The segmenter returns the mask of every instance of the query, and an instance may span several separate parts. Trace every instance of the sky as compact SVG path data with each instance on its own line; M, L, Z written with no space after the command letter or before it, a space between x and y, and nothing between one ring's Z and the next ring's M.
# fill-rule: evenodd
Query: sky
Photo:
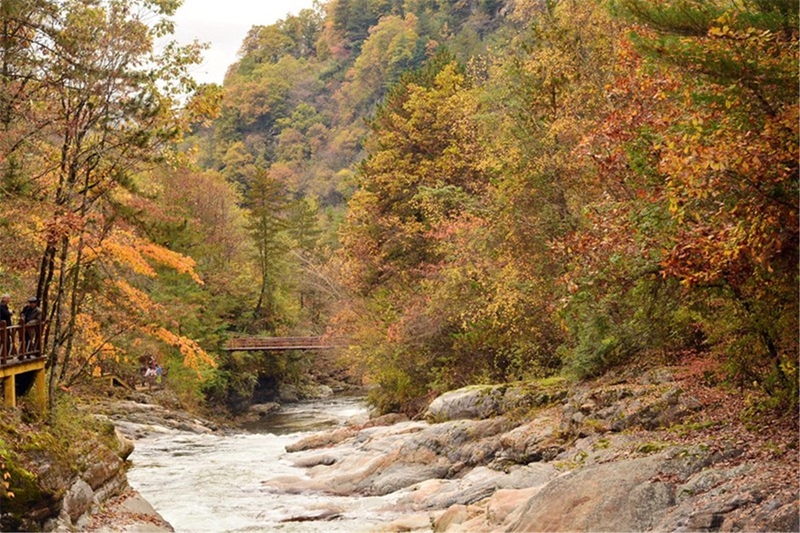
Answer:
M204 63L192 69L193 77L200 83L222 83L227 68L238 59L237 54L244 38L251 27L255 25L270 25L284 18L289 14L297 14L300 10L313 7L313 0L183 0L183 4L176 13L174 39L181 44L188 44L196 40L210 44L210 48L204 52Z

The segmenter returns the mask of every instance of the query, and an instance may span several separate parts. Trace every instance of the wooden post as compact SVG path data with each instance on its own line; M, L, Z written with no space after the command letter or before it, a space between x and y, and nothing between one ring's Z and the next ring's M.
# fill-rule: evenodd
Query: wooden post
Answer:
M0 342L2 345L0 348L0 365L6 365L9 353L7 325L4 320L0 320Z
M18 352L20 356L20 360L27 352L27 348L26 329L27 329L25 324L24 319L20 321L20 344Z
M16 392L15 375L11 374L5 378L3 382L4 388L4 407L16 407Z
M5 365L8 361L8 357L11 352L8 345L8 339L12 336L8 334L8 326L11 324L6 324L6 320L0 320L0 342L3 342L2 352L0 352L0 364Z
M36 371L34 382L35 401L40 413L44 414L47 409L47 394L45 373L45 369L43 368Z

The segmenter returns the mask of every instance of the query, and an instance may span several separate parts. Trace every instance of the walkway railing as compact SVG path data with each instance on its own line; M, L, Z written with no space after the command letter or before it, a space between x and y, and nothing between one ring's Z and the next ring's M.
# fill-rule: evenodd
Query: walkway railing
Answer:
M339 346L334 340L320 336L296 337L270 337L245 336L241 337L234 337L229 340L225 347L226 351L264 351L309 350L319 350L332 349Z
M0 366L7 366L15 364L20 361L42 357L41 343L42 337L42 323L11 325L7 325L4 321L0 321Z

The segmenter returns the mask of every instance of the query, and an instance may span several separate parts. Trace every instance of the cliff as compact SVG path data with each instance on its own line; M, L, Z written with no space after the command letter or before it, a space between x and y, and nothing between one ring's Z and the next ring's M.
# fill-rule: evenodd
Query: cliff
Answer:
M49 424L24 410L2 411L2 466L5 483L2 492L2 531L107 531L110 524L104 519L110 509L119 509L112 524L114 531L146 531L161 532L172 531L172 527L129 485L126 476L126 460L134 449L132 441L123 435L109 422L81 412L73 405L58 405L58 413Z

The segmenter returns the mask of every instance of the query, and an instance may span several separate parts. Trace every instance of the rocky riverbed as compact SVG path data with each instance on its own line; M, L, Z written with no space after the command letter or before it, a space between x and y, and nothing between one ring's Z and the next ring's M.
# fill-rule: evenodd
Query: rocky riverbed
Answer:
M44 529L48 531L74 531L131 533L140 532L162 533L174 531L173 527L135 490L129 485L126 474L129 457L134 450L136 440L151 433L173 429L198 433L208 433L221 430L218 424L210 420L199 418L181 409L178 400L167 391L160 390L149 393L133 392L124 394L124 398L95 399L82 407L102 420L114 425L117 445L112 450L98 443L91 457L85 461L92 463L66 490L61 501L52 504L60 508L57 518L44 524Z
M287 446L284 459L304 469L305 476L282 476L263 480L264 491L288 494L391 495L391 510L403 517L381 527L382 531L456 532L599 531L800 531L798 516L798 442L796 422L757 412L737 392L726 392L668 367L622 373L577 386L561 381L474 387L451 392L434 399L421 419L409 420L397 415L358 420L346 427L317 433ZM187 414L146 397L95 406L100 416L108 417L131 441L164 426L194 432L224 432L217 424ZM136 494L126 490L81 527L86 531L171 531L171 527Z
M307 476L264 480L269 490L299 493L313 491L337 495L395 495L393 509L402 511L405 517L384 528L389 531L454 532L599 531L798 531L798 465L796 425L761 414L744 416L747 407L739 396L702 385L690 376L681 377L668 367L615 376L573 388L562 382L473 387L448 393L431 402L423 420L375 419L362 426L317 434L287 447L286 458L305 468Z

